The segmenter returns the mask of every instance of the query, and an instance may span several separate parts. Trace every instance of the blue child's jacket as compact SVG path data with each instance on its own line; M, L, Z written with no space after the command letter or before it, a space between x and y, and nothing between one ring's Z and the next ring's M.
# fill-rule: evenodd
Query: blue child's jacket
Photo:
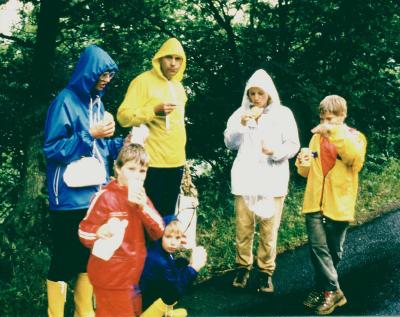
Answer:
M44 152L47 163L46 170L49 198L50 210L74 210L88 208L92 195L98 191L99 187L95 186L76 188L70 188L63 182L63 176L66 166L71 162L79 159L84 156L92 156L94 139L89 132L89 104L93 103L93 116L94 122L102 120L104 112L104 106L100 99L105 91L97 91L93 89L100 75L107 71L117 72L117 65L105 51L95 45L91 45L82 53L72 76L66 88L61 91L49 107L46 120L44 142ZM108 163L109 159L115 159L123 142L122 137L112 139L96 139L96 144L106 166L107 173L109 172Z
M151 243L147 250L147 256L143 272L140 281L140 289L142 293L143 307L143 311L155 301L156 299L161 298L165 304L171 305L178 301L185 292L192 284L196 278L198 273L191 267L186 259L182 258L173 259L173 256L162 248L162 240L161 239ZM164 218L167 226L169 221Z

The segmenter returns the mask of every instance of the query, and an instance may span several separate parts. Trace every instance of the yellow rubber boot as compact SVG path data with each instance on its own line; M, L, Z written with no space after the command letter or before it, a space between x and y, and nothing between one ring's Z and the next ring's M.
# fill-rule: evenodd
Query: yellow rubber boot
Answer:
M182 308L178 308L178 309L169 310L166 314L167 317L187 317L188 313L187 313L186 309Z
M54 281L47 280L47 286L48 308L48 317L64 317L64 308L66 300L67 289L67 285L65 282L61 281L54 282Z
M95 313L93 307L93 287L89 280L88 273L82 273L78 275L74 291L74 298L75 306L74 317L94 317Z
M140 317L164 317L166 312L167 312L169 306L164 303L161 298L160 298L155 301L147 308L145 312L144 311Z
M185 317L187 316L187 312L185 309L181 308L175 310L173 309L173 305L168 305L163 302L161 298L159 298L148 307L145 312L144 311L140 317L165 317L163 316L172 317Z

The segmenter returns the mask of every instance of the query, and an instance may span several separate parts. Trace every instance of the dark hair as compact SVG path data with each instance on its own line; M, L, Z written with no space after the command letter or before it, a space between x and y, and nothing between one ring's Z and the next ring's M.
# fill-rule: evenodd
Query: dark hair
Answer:
M120 168L126 163L129 161L135 161L138 165L143 166L148 166L149 162L149 159L147 154L143 146L135 143L136 144L132 144L124 145L120 151L118 156L115 162L115 166L119 168Z

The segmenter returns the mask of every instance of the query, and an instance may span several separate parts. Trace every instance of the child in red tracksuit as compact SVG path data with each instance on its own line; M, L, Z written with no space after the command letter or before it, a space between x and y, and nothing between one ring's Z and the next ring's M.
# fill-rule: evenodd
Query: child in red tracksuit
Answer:
M96 316L125 316L134 317L141 315L141 297L137 287L143 268L146 257L146 250L144 228L152 240L161 238L164 228L163 220L147 196L142 185L147 173L148 158L143 147L137 144L131 144L123 147L115 163L115 172L117 180L112 181L101 191L95 196L85 218L81 222L79 228L79 238L84 245L92 249L87 269L90 280L93 285L96 298ZM107 250L98 244L112 240L119 234L122 240L118 244L116 249L110 258L105 257L101 258L100 253ZM137 190L133 191L129 187L129 201L128 197L128 183L132 184L135 181ZM121 231L124 226L119 226L119 232L116 231L115 223L126 225L125 232ZM94 252L98 245L101 252Z

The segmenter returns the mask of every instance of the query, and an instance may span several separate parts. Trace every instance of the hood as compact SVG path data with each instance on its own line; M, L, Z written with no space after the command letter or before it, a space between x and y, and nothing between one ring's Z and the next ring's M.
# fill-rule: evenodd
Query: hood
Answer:
M162 72L159 59L162 57L169 55L177 55L183 58L181 67L177 73L177 74L173 76L172 80L178 81L182 81L185 69L186 69L186 56L183 48L180 42L175 38L170 38L163 44L155 55L152 60L153 69L159 77L166 79Z
M152 241L150 241L149 245L150 245L154 248L160 250L162 253L169 254L168 252L163 249L162 244L162 236L160 239ZM169 225L168 224L174 221L178 220L178 219L175 214L174 216L172 213L172 215L168 215L163 217L165 228Z
M272 79L266 71L262 69L259 69L250 77L246 84L243 97L241 106L245 108L246 110L250 109L251 103L247 95L248 90L253 87L257 87L262 89L271 96L272 100L272 105L280 105L280 99L277 91Z
M119 69L113 59L102 49L95 45L89 45L81 55L70 80L67 87L74 91L82 100L87 101L90 99L92 90L100 75L108 70L114 72ZM100 97L104 94L104 90L97 93Z
M165 226L165 227L169 226L167 225L173 221L177 221L179 219L175 216L177 215L166 215L168 216L164 216L163 218Z

